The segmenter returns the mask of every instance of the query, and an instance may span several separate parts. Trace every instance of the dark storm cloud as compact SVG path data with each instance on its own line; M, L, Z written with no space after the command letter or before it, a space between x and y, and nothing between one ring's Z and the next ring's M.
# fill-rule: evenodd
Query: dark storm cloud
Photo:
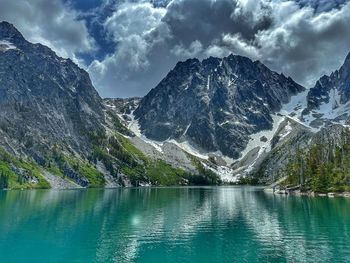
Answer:
M349 0L296 0L297 4L298 2L302 7L306 6L310 6L314 8L315 12L321 12L328 11L334 8L338 8L342 5L348 1Z
M260 59L274 69L290 75L296 80L309 87L323 74L328 74L332 71L340 67L347 54L350 50L350 29L348 25L350 24L350 5L349 3L338 9L333 9L327 12L323 12L315 14L313 9L309 7L293 10L292 6L288 6L292 12L290 12L288 18L281 17L282 22L279 22L279 16L277 12L275 14L276 26L269 30L260 32L256 37L256 42L260 44L258 51Z
M242 37L249 40L254 38L257 31L269 28L272 22L269 16L269 11L267 7L263 8L263 3L256 3L261 6L261 12L258 16L254 16L252 12L247 10L247 12L236 12L239 8L239 3L231 0L212 1L208 0L194 1L182 0L180 1L174 1L168 6L166 15L164 16L163 20L170 28L175 41L181 42L186 45L190 44L192 41L197 40L204 44L209 44L215 39L219 38L222 33L232 33L230 34L240 33Z

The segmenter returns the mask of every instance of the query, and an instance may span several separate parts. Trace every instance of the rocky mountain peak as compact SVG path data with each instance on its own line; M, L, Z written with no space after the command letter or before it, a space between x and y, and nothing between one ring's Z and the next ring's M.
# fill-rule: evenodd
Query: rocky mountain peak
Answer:
M19 152L23 151L27 154L37 153L43 149L47 149L56 144L61 144L64 140L67 147L83 153L88 147L88 137L90 132L102 129L104 118L102 100L92 85L88 73L80 68L70 60L58 57L51 49L39 44L33 44L25 40L19 31L11 24L7 22L0 22L0 135L4 138L10 138L11 145L4 145L8 149L15 149ZM16 140L21 141L23 144L15 144Z
M342 66L339 71L340 74L344 77L346 77L350 75L350 51L346 58Z
M247 144L250 135L259 131L271 128L273 122L272 115L279 111L284 103L289 102L291 96L305 89L291 79L272 71L263 65L248 58L236 55L231 55L223 58L210 57L201 61L193 59L178 63L174 69L147 95L142 99L139 106L134 113L139 122L142 133L151 139L162 141L171 139L188 142L200 149L214 152L219 151L228 156L237 158Z
M13 43L17 43L20 42L25 41L24 37L23 36L14 26L14 25L8 22L4 21L3 21L1 22L0 23L0 41L2 40L6 40Z
M346 62L350 62L350 52L349 52L345 60Z
M334 121L344 123L349 118L347 110L347 106L350 101L350 52L340 69L335 71L328 76L324 75L317 81L315 86L311 88L307 96L307 107L304 112L305 119L309 119L311 126L316 127L321 127L321 126Z

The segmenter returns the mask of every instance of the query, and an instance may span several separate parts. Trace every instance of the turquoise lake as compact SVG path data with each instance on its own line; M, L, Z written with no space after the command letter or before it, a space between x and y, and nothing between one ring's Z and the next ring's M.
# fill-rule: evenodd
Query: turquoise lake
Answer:
M200 187L190 188L99 189L50 191L39 190L27 191L0 191L0 262L143 262L147 263L164 262L314 262L350 262L350 198L337 198L277 196L263 192L260 188L248 187Z

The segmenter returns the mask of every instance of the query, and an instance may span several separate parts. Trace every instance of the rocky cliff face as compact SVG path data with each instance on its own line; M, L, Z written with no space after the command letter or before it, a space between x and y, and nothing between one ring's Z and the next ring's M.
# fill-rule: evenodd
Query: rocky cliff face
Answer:
M171 164L162 160L162 155L148 156L139 150L131 141L130 137L135 135L124 126L125 119L136 106L139 100L106 100L106 106L92 85L88 73L69 60L58 57L52 50L40 44L33 44L25 40L19 31L12 25L6 22L0 22L0 188L33 188L110 187L134 185L172 185L197 183L199 178L201 183L217 184L219 180L217 175L210 173L197 177L198 172L184 152L180 156L183 160L184 165L180 165L170 158ZM198 165L203 173L207 172L202 166ZM122 109L117 111L117 107Z
M88 134L94 131L103 130L104 116L102 102L98 94L92 85L88 74L69 59L60 58L50 49L40 44L33 44L25 40L19 31L7 22L0 22L0 130L2 137L1 144L12 153L20 152L34 156L38 153L50 149L55 143L80 153L86 153L89 146Z
M272 182L285 174L289 166L297 167L300 162L295 156L304 156L308 158L307 167L314 167L312 161L318 159L329 163L334 172L340 157L344 172L350 156L349 131L348 127L350 107L350 54L341 69L328 76L323 76L311 90L307 91L291 79L270 70L258 61L254 62L247 58L233 55L222 59L212 57L202 61L191 59L180 63L144 98L102 100L93 87L87 73L68 59L61 58L44 45L29 43L10 23L2 22L0 26L0 188L71 187L91 187L131 185L217 184L221 182L235 182L240 178L252 175L261 182ZM341 157L333 155L341 151ZM314 180L310 172L309 181Z
M285 175L291 162L299 155L308 156L316 146L323 145L326 152L334 152L335 147L347 147L342 139L341 143L334 141L330 144L330 138L340 137L339 132L343 134L349 133L348 128L350 108L350 53L341 68L328 76L323 76L311 90L307 91L290 79L271 71L259 62L254 62L246 58L232 55L224 59L210 58L201 62L195 59L178 63L168 76L141 101L134 114L138 122L141 133L154 142L163 141L189 145L201 150L209 156L208 160L213 160L208 153L217 153L236 159L233 163L223 163L224 166L229 167L227 179L240 178L247 176L264 183L270 183Z
M141 101L139 107L135 110L134 114L139 123L141 131L146 137L158 141L173 139L180 141L187 141L197 148L210 152L220 152L224 155L234 158L238 158L242 150L247 146L250 135L263 130L271 130L273 122L272 115L278 112L284 104L290 100L291 96L300 92L304 89L291 79L270 70L260 62L254 62L244 57L231 55L222 59L212 57L202 61L191 59L184 62L179 62L173 70L145 97Z
M350 96L350 52L342 67L328 76L323 76L309 92L307 96L307 107L303 113L305 121L315 128L319 128L323 125L327 125L335 122L344 124L348 121L350 105L349 106Z

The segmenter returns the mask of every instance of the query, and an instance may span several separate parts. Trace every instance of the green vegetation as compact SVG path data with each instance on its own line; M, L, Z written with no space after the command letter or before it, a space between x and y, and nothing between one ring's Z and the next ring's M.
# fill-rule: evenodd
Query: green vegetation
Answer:
M241 177L239 180L238 184L241 185L259 185L259 181L258 178L254 177Z
M96 167L98 161L102 162L111 175L118 179L119 184L124 185L124 179L119 174L125 175L130 181L132 185L137 186L143 183L150 183L154 185L170 186L175 185L215 185L221 183L219 177L213 172L205 167L199 159L191 157L194 164L199 172L199 175L191 174L187 172L183 169L174 167L162 160L155 160L148 157L133 145L131 141L120 133L116 133L112 136L108 136L104 131L95 131L88 134L91 144L93 150L91 155L86 157L76 157L73 152L64 151L65 147L57 145L45 154L45 161L41 166L33 161L19 159L11 155L4 151L0 151L0 188L22 189L35 188L50 188L49 183L43 178L43 169L64 179L73 181L83 186L92 187L103 187L105 184L105 177Z
M0 188L20 189L43 188L50 188L50 184L46 181L42 174L42 170L39 165L32 161L26 161L22 159L17 158L9 154L5 150L0 149Z
M189 175L186 171L180 168L175 168L168 164L162 160L153 160L144 155L141 151L134 146L128 139L118 134L117 133L117 138L121 145L123 154L128 155L130 159L134 159L139 161L133 162L128 162L134 167L130 167L130 165L126 165L122 166L122 172L129 176L134 183L136 183L135 180L143 180L148 179L152 184L157 185L171 186L172 185L180 185L186 183L186 179Z
M289 162L284 172L288 176L284 184L287 185L300 185L302 190L306 190L310 189L313 191L322 193L329 192L335 192L350 191L350 143L345 143L341 146L336 146L335 144L325 145L314 145L309 151L303 151L299 150L294 157Z
M188 178L189 174L184 170L180 168L175 168L165 162L166 161L160 160L156 160L149 163L146 168L146 173L150 180L156 184L167 185L180 185L185 184L187 183L186 178Z
M97 170L98 169L86 161L83 161L76 158L72 156L66 156L68 155L64 156L65 161L69 164L71 168L81 176L85 177L89 182L89 187L92 188L99 187L103 187L105 184L105 180L103 174Z
M117 132L114 136L101 140L101 136L92 136L94 138L94 152L92 158L89 158L94 162L101 161L114 177L118 171L127 176L133 185L137 186L141 183L145 183L149 182L153 185L161 185L165 186L201 183L203 181L208 185L208 180L203 180L204 177L189 174L183 168L175 168L168 164L162 160L154 160L148 157L133 145L129 140ZM105 149L109 149L108 153ZM203 166L203 171L205 170Z
M105 184L105 180L103 174L99 172L95 165L88 160L82 159L75 156L71 154L64 154L60 151L54 149L50 158L48 158L45 169L55 175L69 180L76 181L81 177L88 180L88 184L87 186L92 188L97 187L103 187Z
M4 189L9 187L9 182L10 172L9 168L7 164L3 162L0 162L0 189Z
M205 168L201 161L193 155L187 154L187 155L191 160L193 165L195 166L199 173L199 175L190 175L188 179L189 179L190 184L197 185L219 185L222 183L220 178L217 174L210 170Z

